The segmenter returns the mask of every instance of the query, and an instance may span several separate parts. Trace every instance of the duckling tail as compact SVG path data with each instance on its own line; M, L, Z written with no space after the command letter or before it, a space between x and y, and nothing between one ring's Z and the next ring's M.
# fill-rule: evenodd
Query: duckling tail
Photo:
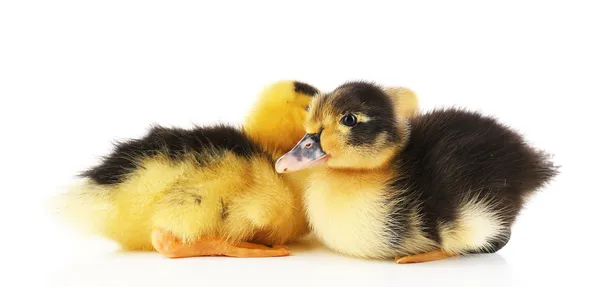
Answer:
M91 235L96 235L104 233L106 226L110 221L109 217L115 214L116 208L110 198L111 194L110 190L110 186L97 185L88 181L84 181L71 185L65 192L51 198L48 206L51 210L52 214L56 216L62 221L72 226L79 231Z
M523 182L529 185L523 188L531 193L536 190L546 185L556 177L560 174L560 166L556 164L552 161L552 155L540 150L530 150L530 154L532 158L531 164L527 173L528 173L530 180Z

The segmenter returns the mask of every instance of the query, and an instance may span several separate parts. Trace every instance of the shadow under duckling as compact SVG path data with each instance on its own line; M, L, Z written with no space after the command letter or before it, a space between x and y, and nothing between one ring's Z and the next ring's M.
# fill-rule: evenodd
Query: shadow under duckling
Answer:
M470 253L494 253L506 245L511 235L511 227L527 198L558 174L558 169L549 159L548 155L529 146L520 135L493 119L476 113L458 109L436 110L407 119L398 116L398 108L385 90L372 83L360 82L349 82L328 93L314 98L305 124L306 135L294 148L277 161L276 168L279 173L289 173L312 167L305 200L309 222L319 240L332 249L351 256L376 259L395 258L395 263L409 263L433 261Z
M301 200L307 173L280 175L274 169L274 160L292 148L304 134L303 124L308 104L319 90L299 81L281 81L265 88L249 114L242 129L226 125L187 129L154 127L146 136L117 144L114 151L103 159L100 164L86 171L81 175L83 182L57 198L61 215L81 229L116 241L124 250L155 250L170 258L219 255L237 257L264 257L289 255L288 249L282 245L300 238L309 232L304 209ZM409 108L404 111L411 115L418 107L418 100L412 91L400 88L388 92L401 105Z

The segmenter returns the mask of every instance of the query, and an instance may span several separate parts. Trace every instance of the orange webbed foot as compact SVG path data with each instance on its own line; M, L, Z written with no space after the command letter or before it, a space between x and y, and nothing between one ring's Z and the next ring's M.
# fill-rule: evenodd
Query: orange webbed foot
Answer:
M395 258L395 263L399 264L416 263L420 263L434 261L441 260L457 256L440 250L437 251L433 251L415 255L404 256Z
M170 258L178 258L208 256L249 257L271 257L288 256L290 253L286 246L279 245L271 247L263 245L246 242L232 244L223 239L215 238L202 238L192 243L185 243L168 231L157 229L152 233L152 242L155 249L160 253Z

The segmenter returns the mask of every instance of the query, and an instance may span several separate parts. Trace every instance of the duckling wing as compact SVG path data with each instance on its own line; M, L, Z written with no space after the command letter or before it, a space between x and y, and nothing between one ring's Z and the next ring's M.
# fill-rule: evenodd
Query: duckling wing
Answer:
M216 155L225 151L229 151L239 156L249 157L251 154L262 153L262 150L243 133L237 129L229 126L221 125L213 127L201 128L200 127L190 130L174 128L155 127L150 130L145 137L122 142L116 145L114 151L110 154L98 165L80 174L101 185L121 183L140 166L141 161L150 157L163 156L175 161L191 156L201 165L206 164Z
M476 250L497 250L506 244L510 235L510 227L518 214L526 198L545 184L557 174L557 170L545 153L538 151L526 144L522 136L493 119L476 113L453 109L434 111L415 118L411 122L412 130L409 141L403 152L399 155L398 168L403 176L391 185L397 190L407 190L409 199L398 203L397 210L406 209L409 204L417 215L412 217L419 219L419 228L425 236L443 246L449 251L461 253ZM406 222L406 212L395 212L398 222Z

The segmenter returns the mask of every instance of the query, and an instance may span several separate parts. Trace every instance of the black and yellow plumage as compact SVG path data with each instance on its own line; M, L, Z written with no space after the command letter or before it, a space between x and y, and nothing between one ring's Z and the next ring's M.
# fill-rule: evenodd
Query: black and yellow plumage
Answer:
M496 252L508 242L513 224L526 199L554 177L558 171L546 154L528 145L520 135L493 119L476 113L458 109L446 109L436 110L409 118L398 117L397 108L384 89L367 82L350 82L339 87L332 92L314 98L305 126L307 134L294 149L278 160L276 169L284 174L312 166L305 202L309 221L319 239L333 249L349 255L370 258L397 258L398 263L429 261L467 253Z
M106 156L100 164L82 173L82 182L58 198L62 215L82 228L115 241L128 250L157 250L170 257L181 257L205 255L255 256L280 256L290 254L284 247L268 247L263 245L280 245L301 237L309 231L302 200L302 193L305 187L307 173L280 175L274 169L275 159L294 146L304 133L302 124L306 117L308 104L318 92L315 87L296 81L282 81L269 86L262 92L247 118L242 128L226 125L199 127L189 129L154 127L143 137L116 144L114 151ZM394 88L388 92L407 108L406 113L414 113L418 102L414 93L402 88Z
M249 117L248 124L241 129L227 125L220 125L187 129L154 127L144 137L117 144L113 152L106 156L100 164L82 173L83 182L61 197L62 214L82 227L120 243L123 248L131 250L153 250L152 233L156 230L164 230L182 242L191 244L202 238L220 238L232 244L246 241L272 245L281 244L302 236L308 231L300 196L303 188L302 175L291 177L278 175L274 170L274 156L288 147L285 141L297 141L303 132L293 126L300 126L306 115L306 106L317 90L309 85L294 81L281 81L268 87L262 92ZM283 140L277 142L275 136Z

